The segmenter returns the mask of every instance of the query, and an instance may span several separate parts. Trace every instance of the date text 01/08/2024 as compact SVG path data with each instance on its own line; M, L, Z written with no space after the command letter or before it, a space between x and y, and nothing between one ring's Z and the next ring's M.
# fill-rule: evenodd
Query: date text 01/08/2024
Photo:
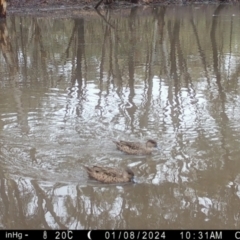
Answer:
M157 239L155 240L165 239L166 237L165 231L137 231L139 230L131 231L122 231L120 230L116 231L112 230L114 231L106 231L104 236L106 240L111 240L130 239L132 240L137 239L141 239L145 240L150 239L151 240Z

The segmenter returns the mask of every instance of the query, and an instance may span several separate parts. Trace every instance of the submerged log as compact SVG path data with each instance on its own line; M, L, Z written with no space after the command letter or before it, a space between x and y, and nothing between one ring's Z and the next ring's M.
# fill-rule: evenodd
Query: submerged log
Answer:
M0 0L0 18L6 18L6 14L7 2L6 0Z

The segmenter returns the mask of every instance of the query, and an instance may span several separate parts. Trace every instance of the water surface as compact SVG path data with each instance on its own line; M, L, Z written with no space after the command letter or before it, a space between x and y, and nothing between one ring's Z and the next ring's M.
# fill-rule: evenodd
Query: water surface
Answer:
M240 7L232 5L193 5L189 6L166 6L155 8L150 7L103 11L101 16L96 14L91 17L59 18L10 15L5 23L1 23L0 88L0 227L6 229L113 229L162 229L197 228L240 229L240 163L239 159L240 127L240 66ZM82 166L92 164L131 168L135 174L137 183L108 185L89 180ZM149 156L130 156L117 151L111 139L121 139L145 142L149 137L157 140L162 149Z

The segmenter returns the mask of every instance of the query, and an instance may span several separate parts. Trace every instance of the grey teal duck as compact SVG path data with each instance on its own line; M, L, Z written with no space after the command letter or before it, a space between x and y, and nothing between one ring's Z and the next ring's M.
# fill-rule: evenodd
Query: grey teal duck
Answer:
M159 149L157 142L154 140L148 139L145 145L140 143L140 142L119 141L113 141L116 145L118 150L119 150L128 154L135 155L144 155L151 154L154 149L155 148Z
M126 169L107 167L98 166L94 165L96 166L90 167L84 166L90 178L92 178L100 182L107 183L122 183L129 182L133 181L134 174L131 169L127 168Z

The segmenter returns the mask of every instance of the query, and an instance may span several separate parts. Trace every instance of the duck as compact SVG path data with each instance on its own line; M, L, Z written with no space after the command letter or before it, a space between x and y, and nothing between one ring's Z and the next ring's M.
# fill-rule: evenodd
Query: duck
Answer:
M146 155L151 154L154 149L155 148L159 149L157 142L155 140L149 139L146 143L145 145L139 142L120 141L117 141L113 140L113 141L116 145L118 150L119 150L128 154L135 155Z
M85 166L83 166L86 170L90 178L91 178L103 183L122 183L133 182L133 180L134 174L132 170L128 168L124 169L120 168L106 167L98 166L96 165L91 167Z

